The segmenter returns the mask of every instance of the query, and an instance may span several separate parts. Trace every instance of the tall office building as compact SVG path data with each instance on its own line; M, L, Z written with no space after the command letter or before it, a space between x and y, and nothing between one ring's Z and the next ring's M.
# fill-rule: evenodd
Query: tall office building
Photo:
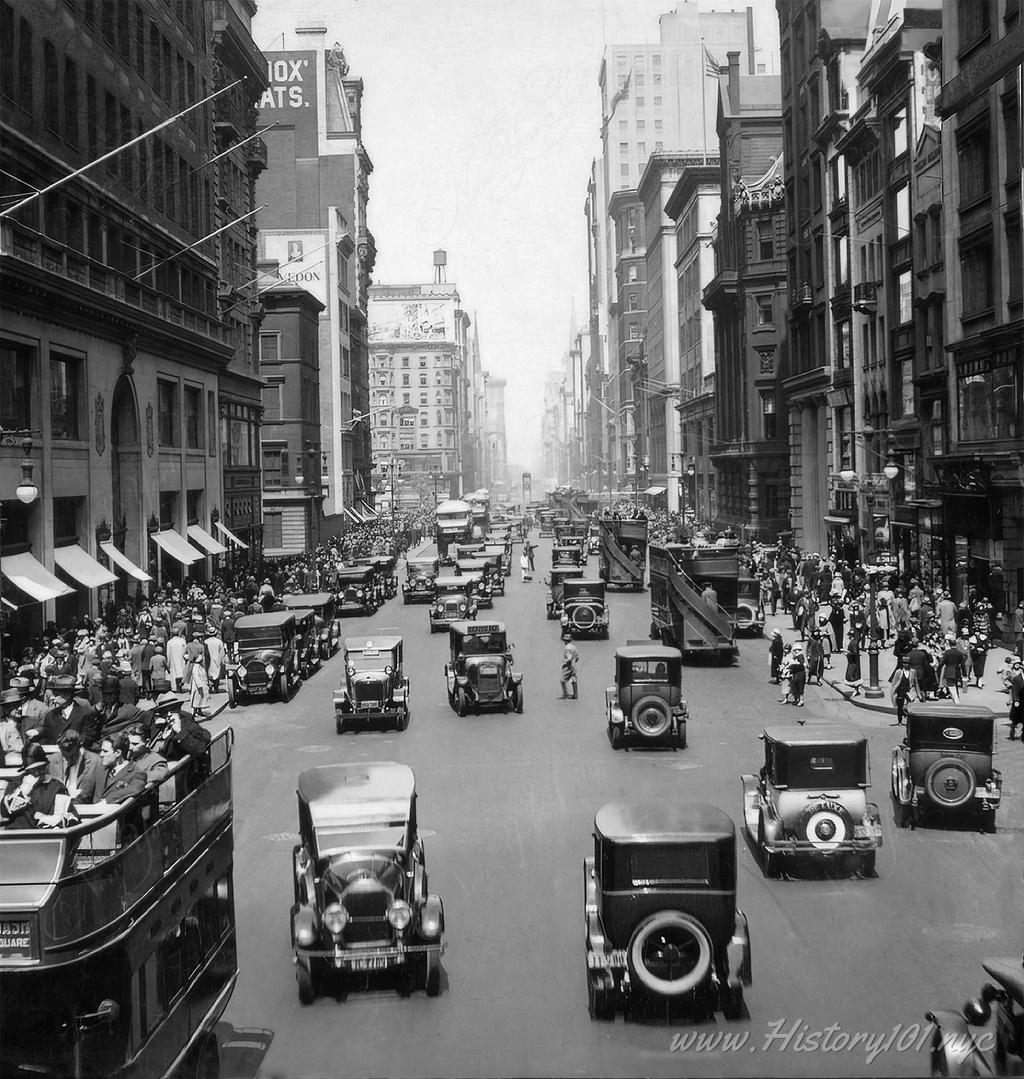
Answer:
M269 84L260 101L260 123L267 126L268 166L258 183L260 258L278 264L280 278L305 287L325 306L319 321L319 381L320 433L313 446L267 445L264 455L270 465L279 452L304 454L311 448L320 465L315 474L303 473L301 481L277 468L282 484L270 494L276 505L286 492L300 513L313 502L322 504L322 536L337 533L348 519L345 509L371 499L368 421L357 418L369 412L366 319L369 282L377 249L366 222L368 179L373 167L362 140L362 79L352 77L341 45L327 46L327 27L310 23L283 34L284 49L266 53ZM276 363L276 340L266 335L262 341L270 363ZM274 389L267 390L273 407Z

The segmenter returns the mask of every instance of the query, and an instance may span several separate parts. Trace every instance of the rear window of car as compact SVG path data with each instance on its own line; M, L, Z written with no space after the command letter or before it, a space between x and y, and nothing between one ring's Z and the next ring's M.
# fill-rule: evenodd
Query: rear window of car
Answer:
M506 649L506 642L503 634L491 633L493 634L464 634L461 644L462 651L467 655L484 654L503 654Z
M698 884L710 883L710 870L707 846L693 846L669 847L650 845L633 848L629 854L629 880L632 887L668 887Z
M668 664L663 660L633 660L631 664L631 678L634 683L641 682L665 682L668 677Z

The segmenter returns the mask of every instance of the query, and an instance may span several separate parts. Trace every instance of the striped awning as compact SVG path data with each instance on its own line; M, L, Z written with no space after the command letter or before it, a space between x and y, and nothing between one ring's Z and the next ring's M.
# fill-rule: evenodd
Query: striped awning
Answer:
M66 573L87 588L95 588L113 583L117 580L116 575L106 569L77 543L54 549L54 562Z

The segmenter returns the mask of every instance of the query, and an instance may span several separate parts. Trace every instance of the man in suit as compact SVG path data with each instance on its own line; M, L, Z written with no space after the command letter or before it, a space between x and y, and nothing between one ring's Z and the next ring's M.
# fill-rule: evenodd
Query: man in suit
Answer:
M107 770L107 776L100 800L107 803L119 803L129 800L142 792L147 782L146 772L137 766L130 756L130 743L127 735L119 735L112 738L104 738L101 743L100 756L103 765Z
M904 725L907 701L911 692L919 693L916 675L910 666L908 657L904 655L890 677L891 687L891 698L897 711L897 725Z
M67 729L75 729L81 736L81 743L85 748L93 749L99 739L101 731L101 720L94 706L86 700L75 695L76 681L73 676L59 676L51 681L51 691L56 699L56 705L43 722L42 742L59 742L60 737Z
M63 782L68 794L79 802L90 804L98 801L107 779L107 772L98 754L82 748L80 735L72 728L63 733L58 741L59 756L50 759L50 775Z
M1010 740L1015 740L1015 730L1018 725L1022 725L1022 739L1024 739L1024 663L1018 658L1014 658L1011 662L1011 671L1008 683L1010 705L1009 706Z

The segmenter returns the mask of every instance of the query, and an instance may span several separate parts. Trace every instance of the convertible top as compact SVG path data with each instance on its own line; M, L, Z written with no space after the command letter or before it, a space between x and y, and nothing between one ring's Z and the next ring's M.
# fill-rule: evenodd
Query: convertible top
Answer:
M463 587L473 579L468 575L459 576L451 575L439 576L435 578L434 583L435 587L439 589L446 588Z
M600 808L595 816L595 831L601 838L614 842L662 842L674 840L714 842L734 838L736 828L731 818L717 807L702 803L638 802L609 802Z
M361 808L374 815L386 814L407 815L410 801L415 792L415 776L409 765L393 762L361 762L318 766L304 770L298 777L297 793L300 799L310 806L314 826L323 822L328 815L346 815L344 807Z

